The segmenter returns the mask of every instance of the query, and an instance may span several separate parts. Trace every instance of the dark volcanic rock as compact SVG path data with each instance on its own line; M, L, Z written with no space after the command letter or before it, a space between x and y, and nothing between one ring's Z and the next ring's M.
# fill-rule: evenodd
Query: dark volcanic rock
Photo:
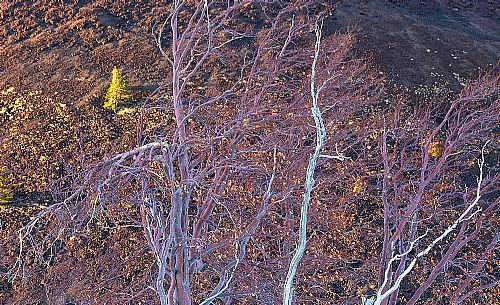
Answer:
M373 54L376 63L389 74L392 80L406 86L414 86L418 84L431 85L435 82L445 81L449 83L453 89L461 89L457 78L475 76L479 68L485 68L489 65L497 65L500 55L500 2L496 1L345 1L340 4L329 23L331 30L340 30L350 26L359 31L359 42L358 49L367 54Z

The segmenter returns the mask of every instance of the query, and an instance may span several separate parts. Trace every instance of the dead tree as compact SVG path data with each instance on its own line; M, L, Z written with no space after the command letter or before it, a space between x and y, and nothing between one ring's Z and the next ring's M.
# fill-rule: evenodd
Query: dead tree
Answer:
M215 285L200 304L209 304L222 295L228 297L234 274L245 256L248 241L255 233L266 214L273 191L273 182L276 172L276 139L268 139L253 130L257 124L272 125L275 119L272 113L284 105L272 105L270 95L283 88L279 80L290 69L299 69L304 60L298 52L290 50L290 46L308 23L308 16L302 16L302 20L293 18L294 10L307 7L307 3L295 2L283 7L269 4L275 12L273 18L265 17L264 22L269 22L268 27L259 32L253 54L231 54L224 56L221 52L230 52L231 48L224 47L240 40L251 38L253 33L239 25L238 12L254 9L252 1L230 3L201 1L192 4L174 0L172 13L159 30L158 43L161 49L163 32L168 21L170 25L170 55L165 54L172 67L171 98L176 127L168 147L162 155L161 161L166 181L159 186L151 187L153 181L143 176L142 221L147 239L157 259L159 271L155 288L163 304L192 304L192 279L203 267L207 260L217 261L213 268ZM236 215L231 211L242 207L245 198L237 198L236 202L224 202L222 198L225 191L230 191L231 187L244 186L253 183L242 177L250 175L265 184L260 189L260 205L252 215ZM198 93L188 94L188 88L204 72L203 68L209 60L214 61L233 61L241 64L236 66L225 65L235 70L230 77L211 71L215 86L206 89L216 94L210 96ZM215 237L216 243L207 246L207 227L214 217L214 210L228 218L218 217L219 224L231 233ZM164 188L163 184L168 186L169 205L159 200L158 190ZM187 125L191 121L200 126L189 129ZM216 88L225 82L225 90ZM161 131L159 137L163 137L169 132ZM267 154L262 161L258 154ZM169 287L168 291L162 290L165 285Z
M348 50L354 42L352 35L333 35L321 41L320 29L311 34L319 15L326 16L324 7L305 1L292 1L288 3L257 1L224 2L216 1L174 1L168 16L154 30L156 42L171 67L169 78L144 105L138 124L137 141L129 151L110 156L106 161L89 167L68 190L58 195L61 200L45 209L20 230L20 245L18 262L12 273L13 277L21 276L26 259L34 255L44 262L44 253L54 245L54 241L63 239L105 217L126 219L130 226L140 227L154 259L152 284L147 288L153 290L161 304L212 304L216 299L228 303L239 297L273 304L282 293L283 276L291 254L290 248L283 247L271 236L268 244L259 244L267 231L279 235L293 230L295 220L289 214L275 222L268 221L269 212L282 203L291 211L299 210L303 197L308 155L320 153L309 142L314 140L317 130L309 113L311 108L321 133L328 132L317 165L342 161L344 148L349 146L354 133L347 123L366 105L377 98L380 84L375 72L365 61L353 59ZM264 266L275 274L264 281L255 265ZM37 229L51 224L48 234L36 233ZM265 253L269 243L273 253ZM329 177L322 177L325 186ZM256 260L264 256L262 264Z
M144 106L138 125L138 142L133 149L110 157L105 161L92 167L71 189L63 200L46 208L20 230L19 259L11 274L14 278L22 276L27 257L34 253L43 261L45 252L53 247L53 241L91 224L104 215L121 210L134 225L142 228L156 265L156 279L151 286L162 304L210 304L218 298L229 299L233 296L235 274L247 255L247 244L267 215L272 199L277 202L273 182L280 169L277 156L281 146L286 147L290 129L307 129L307 122L301 113L308 101L300 91L305 83L298 72L307 69L310 52L307 47L298 46L299 38L306 37L312 14L319 9L306 1L294 1L287 4L262 1L223 2L219 1L174 1L169 15L155 30L158 46L172 67L170 78ZM56 221L58 225L53 225L47 234L39 239L36 232L39 227ZM294 116L295 123L285 126L280 121L285 114ZM202 272L205 278L194 287L193 281ZM230 196L241 189L249 191L238 196ZM126 206L136 207L135 211L123 212ZM157 123L158 114L164 118Z
M417 288L407 300L407 304L415 304L420 298L437 280L439 276L448 276L449 285L442 284L441 289L449 293L439 295L451 297L447 301L459 302L472 280L479 281L478 287L470 288L469 294L495 285L491 279L482 278L480 271L498 243L498 233L494 223L494 216L498 209L498 198L494 196L500 178L497 169L488 167L485 160L490 152L498 148L490 140L494 137L493 128L498 125L500 116L498 99L499 77L487 75L465 88L460 95L448 103L440 99L414 106L413 113L403 106L397 107L391 116L386 117L387 126L381 135L381 154L383 162L382 190L381 195L384 212L384 238L379 270L377 294L371 299L365 300L365 304L395 304L401 300L400 287L411 280ZM476 159L479 167L476 183L470 182ZM476 261L468 256L464 251L478 251ZM459 273L465 273L461 280L453 277ZM478 239L484 241L471 246ZM418 270L430 270L421 274Z
M315 29L316 39L310 78L310 91L312 104L311 113L314 119L316 131L316 141L314 151L309 158L305 181L305 190L301 207L299 231L299 238L297 248L290 263L285 283L283 301L283 305L291 305L293 298L293 282L297 269L306 249L307 239L308 209L311 199L311 193L314 186L314 175L317 163L320 158L333 159L331 160L343 161L348 158L340 153L333 155L326 155L321 153L325 144L326 134L325 124L323 120L322 111L319 107L320 103L320 97L323 89L335 78L335 73L318 83L316 83L317 79L316 75L318 62L320 59L322 32L322 26L316 24Z

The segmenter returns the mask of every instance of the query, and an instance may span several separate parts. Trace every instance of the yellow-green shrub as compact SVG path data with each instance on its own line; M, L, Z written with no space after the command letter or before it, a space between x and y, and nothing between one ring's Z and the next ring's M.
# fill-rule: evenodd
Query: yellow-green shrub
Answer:
M107 91L106 100L103 105L104 109L116 111L115 110L119 107L131 101L132 97L130 90L125 79L119 70L115 66L112 71L112 80L110 86Z
M12 201L14 193L7 185L7 181L6 183L7 178L6 175L1 175L0 173L0 203L5 203L11 201Z

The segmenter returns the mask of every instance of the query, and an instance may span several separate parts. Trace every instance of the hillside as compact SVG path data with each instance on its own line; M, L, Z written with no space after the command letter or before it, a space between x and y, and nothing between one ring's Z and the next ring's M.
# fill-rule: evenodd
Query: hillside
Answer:
M235 27L220 37L242 31L244 39L227 42L193 77L178 100L190 111L188 117L179 116L172 90L173 69L158 47L158 29L171 12L171 5L159 0L0 0L0 256L0 304L158 304L158 248L152 246L161 226L152 229L155 213L169 219L176 192L194 189L184 197L187 238L192 250L188 269L204 270L191 277L194 304L219 289L215 304L280 304L286 268L295 250L308 157L313 156L316 130L309 112L310 67L314 54L314 27L308 16L320 8L337 7L322 23L327 60L318 61L319 76L337 82L317 99L334 99L319 105L333 112L325 114L326 150L339 163L318 162L317 179L311 199L308 245L296 284L297 304L356 304L364 297L374 297L383 277L381 253L389 254L383 237L395 233L397 221L408 227L408 242L400 240L399 249L408 249L425 224L435 230L423 240L428 243L459 216L465 202L473 202L479 159L486 157L484 192L476 202L485 213L466 214L463 232L448 236L445 243L457 248L454 259L440 266L445 246L433 249L428 258L417 265L418 273L405 280L389 303L408 302L436 265L441 275L429 289L419 295L422 304L448 304L459 299L454 290L471 294L462 304L497 304L498 274L498 124L498 104L500 49L500 2L455 0L431 1L358 0L301 2L289 16L275 13L288 6L280 2L244 5L222 26ZM103 105L114 66L127 78L134 101L116 111L104 110ZM403 203L387 209L381 198L387 191L390 201L422 201L410 225ZM285 48L272 65L266 65L289 28L297 24L297 40ZM34 236L25 235L26 249L19 245L18 230L42 213L32 226ZM427 162L436 168L437 176L420 180L418 168ZM277 39L257 52L260 40L275 25ZM183 30L196 2L188 1L179 18ZM20 254L27 254L21 269L27 274L12 273ZM189 159L189 178L181 169L189 153L200 157ZM248 259L242 260L231 252L242 245ZM156 209L147 204L152 197L166 203ZM395 178L386 171L399 172L401 181L387 187ZM457 246L462 233L473 240ZM174 273L164 273L166 290ZM213 206L206 215L199 211L209 202ZM417 179L429 188L419 193ZM390 230L383 226L389 218L395 222ZM173 43L166 38L161 47L169 49ZM200 49L188 49L195 59ZM155 161L169 159L171 167ZM338 105L346 104L346 110L335 110ZM198 222L203 235L196 237ZM193 41L204 43L205 35ZM474 266L484 260L479 272ZM37 249L35 239L45 248ZM452 150L461 149L459 158ZM476 85L470 81L482 76Z

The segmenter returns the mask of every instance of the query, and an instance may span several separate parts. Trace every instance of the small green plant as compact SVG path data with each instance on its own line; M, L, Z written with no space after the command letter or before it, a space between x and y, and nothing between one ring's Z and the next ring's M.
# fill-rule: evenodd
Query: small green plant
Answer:
M6 184L7 176L2 174L0 174L0 203L6 203L12 201L14 193L11 189L10 190Z
M107 91L106 100L103 105L104 109L116 111L118 107L123 105L131 101L132 101L132 96L129 88L125 79L119 70L115 66L112 71L112 80L110 86Z

